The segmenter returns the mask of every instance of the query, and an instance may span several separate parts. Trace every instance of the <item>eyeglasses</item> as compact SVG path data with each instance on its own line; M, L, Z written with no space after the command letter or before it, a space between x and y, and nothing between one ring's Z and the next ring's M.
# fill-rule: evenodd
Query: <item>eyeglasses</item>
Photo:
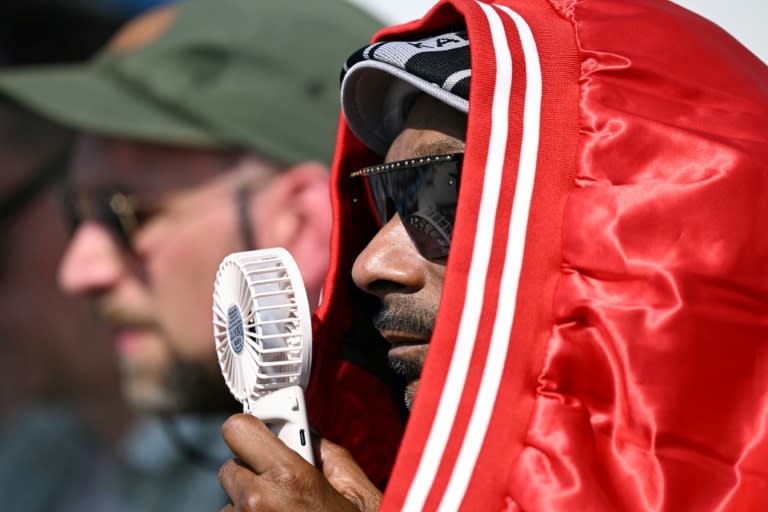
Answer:
M119 192L102 192L89 195L77 196L72 190L64 189L59 195L61 205L63 213L72 233L76 231L83 222L90 219L100 223L106 227L124 247L131 249L134 234L144 220L158 209L147 204L141 204L137 199Z
M380 225L385 225L397 212L412 242L426 259L438 259L447 257L449 251L456 211L463 153L431 156L392 162L364 168L351 174L351 178L362 177L366 179L373 207Z
M59 191L59 200L63 214L72 235L87 220L93 220L105 226L110 232L126 249L133 250L133 239L137 231L153 216L162 210L168 198L143 199L120 192L103 192L87 195L78 195L68 187ZM245 248L250 249L255 248L250 220L249 200L254 187L250 184L246 183L236 186L234 197L241 237Z

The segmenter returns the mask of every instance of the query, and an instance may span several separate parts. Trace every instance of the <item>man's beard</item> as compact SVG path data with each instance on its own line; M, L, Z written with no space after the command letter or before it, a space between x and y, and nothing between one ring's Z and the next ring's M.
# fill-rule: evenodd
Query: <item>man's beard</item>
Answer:
M136 362L125 360L119 361L122 376L124 393L129 403L138 410L148 413L165 415L176 414L200 414L221 413L232 414L241 408L229 392L216 361L201 361L184 358L176 349L170 335L153 316L138 310L123 308L106 300L98 304L98 313L107 323L120 327L138 328L154 334L156 340L161 343L167 353L162 369L148 370L143 359ZM211 358L215 358L213 343L211 343Z
M230 414L238 411L239 407L229 392L221 374L216 368L211 368L197 361L184 360L174 353L166 364L165 371L153 378L131 376L130 362L121 361L125 392L130 403L139 410L153 414L196 414L223 413Z
M217 366L213 369L197 361L184 360L175 353L169 369L167 385L169 392L177 397L177 401L164 411L168 413L209 414L221 413L232 414L239 411L240 407L229 391L221 373Z
M381 332L398 332L424 340L423 345L414 347L408 357L389 353L389 365L395 372L403 377L407 384L405 394L406 406L411 409L417 384L421 374L426 356L429 341L431 337L437 313L437 309L428 307L411 296L402 296L395 300L382 305L372 319L373 326Z

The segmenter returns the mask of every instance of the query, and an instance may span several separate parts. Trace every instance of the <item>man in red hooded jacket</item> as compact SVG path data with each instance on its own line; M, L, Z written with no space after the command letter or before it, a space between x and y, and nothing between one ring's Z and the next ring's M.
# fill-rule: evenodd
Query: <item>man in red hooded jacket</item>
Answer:
M334 169L335 230L331 268L318 318L318 346L328 348L360 312L361 290L379 300L372 323L391 345L390 361L406 378L410 417L383 500L350 458L331 443L320 442L321 474L287 451L254 419L238 415L225 424L223 435L241 462L224 465L219 478L237 510L435 510L758 511L768 508L768 275L768 233L762 220L768 217L768 67L718 27L664 0L504 0L492 4L470 0L445 0L419 21L384 31L346 62L342 84L344 115ZM310 398L328 382L313 375Z

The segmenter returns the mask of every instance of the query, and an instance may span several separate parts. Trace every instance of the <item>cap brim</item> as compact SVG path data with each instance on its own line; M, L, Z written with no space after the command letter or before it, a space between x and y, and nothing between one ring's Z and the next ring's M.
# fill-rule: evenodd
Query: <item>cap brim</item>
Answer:
M341 103L347 123L354 134L366 145L380 155L385 155L394 139L399 134L406 119L412 102L412 97L421 92L431 95L442 102L462 112L467 113L469 104L467 100L442 88L437 84L424 80L397 67L380 61L366 60L357 63L348 70L344 77L341 88Z
M133 92L129 84L123 83L99 70L98 66L88 65L61 66L4 72L0 75L0 95L4 95L33 111L71 128L101 135L151 141L157 143L203 147L217 147L221 145L190 119L185 119L183 113L175 112L169 106L150 100L145 90L140 95Z

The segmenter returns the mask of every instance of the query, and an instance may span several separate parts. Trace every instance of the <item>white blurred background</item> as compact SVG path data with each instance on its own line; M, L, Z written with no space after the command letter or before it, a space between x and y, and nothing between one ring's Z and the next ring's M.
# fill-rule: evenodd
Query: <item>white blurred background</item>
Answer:
M672 0L677 3L703 16L716 23L736 37L742 43L765 62L768 63L768 31L765 27L768 23L768 0ZM437 0L349 0L365 7L387 23L398 23L421 17Z

